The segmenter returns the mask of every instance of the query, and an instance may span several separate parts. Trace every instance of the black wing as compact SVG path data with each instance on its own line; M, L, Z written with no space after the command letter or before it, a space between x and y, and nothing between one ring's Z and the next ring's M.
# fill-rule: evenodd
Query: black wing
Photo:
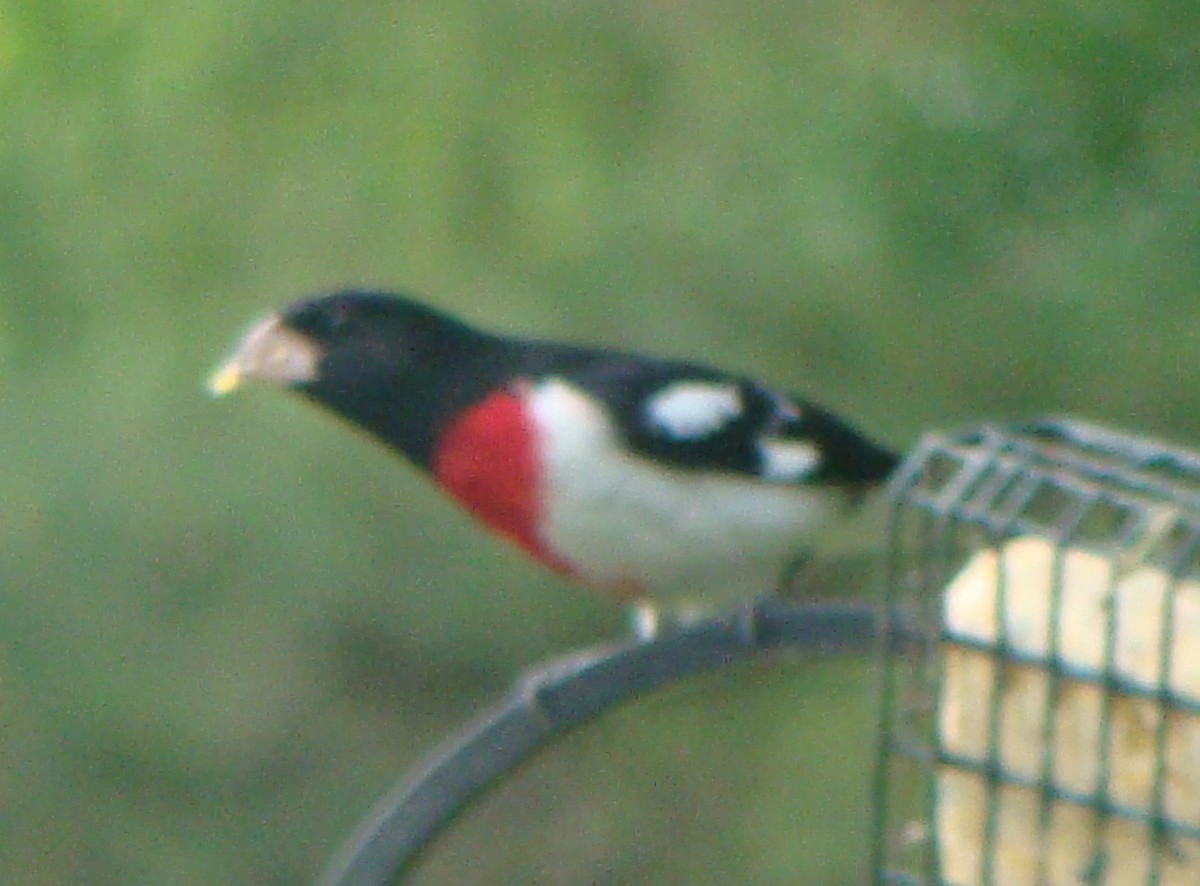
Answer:
M581 361L567 374L570 381L606 404L625 441L634 452L675 467L746 475L776 483L826 483L853 487L883 482L899 461L896 454L876 444L830 412L808 402L771 391L749 381L694 364L639 359L601 353Z

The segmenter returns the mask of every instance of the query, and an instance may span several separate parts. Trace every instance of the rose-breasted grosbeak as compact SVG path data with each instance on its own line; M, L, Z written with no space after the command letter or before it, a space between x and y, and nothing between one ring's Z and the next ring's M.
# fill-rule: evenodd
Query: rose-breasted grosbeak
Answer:
M345 291L300 302L254 326L210 383L214 393L233 391L244 378L288 385L374 435L409 458L478 520L550 568L635 604L672 594L752 597L773 587L784 567L828 520L888 477L898 457L816 405L699 364L634 356L617 351L490 334L407 298L377 292Z

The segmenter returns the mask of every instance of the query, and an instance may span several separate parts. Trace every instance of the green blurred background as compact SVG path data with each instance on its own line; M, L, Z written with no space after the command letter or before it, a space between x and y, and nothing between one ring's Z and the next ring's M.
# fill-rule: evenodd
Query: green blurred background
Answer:
M376 797L439 739L504 690L523 665L621 632L621 612L541 572L480 533L398 461L299 402L265 390L214 403L202 391L205 375L252 318L298 295L345 283L405 287L489 327L705 359L813 395L902 447L925 429L1063 411L1200 444L1195 396L1200 348L1200 20L1195 3L1164 0L982 4L844 2L587 4L548 2L138 4L109 0L0 2L0 370L4 549L0 629L0 875L17 884L305 883ZM624 708L561 745L487 802L429 856L419 883L861 883L864 878L874 679L867 662L778 662L734 669Z

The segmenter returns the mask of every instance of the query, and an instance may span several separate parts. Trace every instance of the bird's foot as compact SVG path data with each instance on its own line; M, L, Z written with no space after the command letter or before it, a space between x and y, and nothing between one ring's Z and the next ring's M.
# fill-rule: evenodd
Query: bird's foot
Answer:
M631 631L636 641L644 643L652 641L669 631L694 625L712 614L711 608L695 602L678 604L665 608L647 599L642 599L630 605L628 612Z

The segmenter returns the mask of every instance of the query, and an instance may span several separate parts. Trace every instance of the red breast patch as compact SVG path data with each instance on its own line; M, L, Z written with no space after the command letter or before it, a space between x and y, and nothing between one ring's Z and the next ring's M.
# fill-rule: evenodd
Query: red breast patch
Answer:
M538 528L541 515L540 456L535 437L535 430L520 397L512 391L503 391L492 395L463 412L441 434L432 459L433 474L440 485L486 526L508 539L541 562L560 573L574 574L572 567L547 549L539 536Z

